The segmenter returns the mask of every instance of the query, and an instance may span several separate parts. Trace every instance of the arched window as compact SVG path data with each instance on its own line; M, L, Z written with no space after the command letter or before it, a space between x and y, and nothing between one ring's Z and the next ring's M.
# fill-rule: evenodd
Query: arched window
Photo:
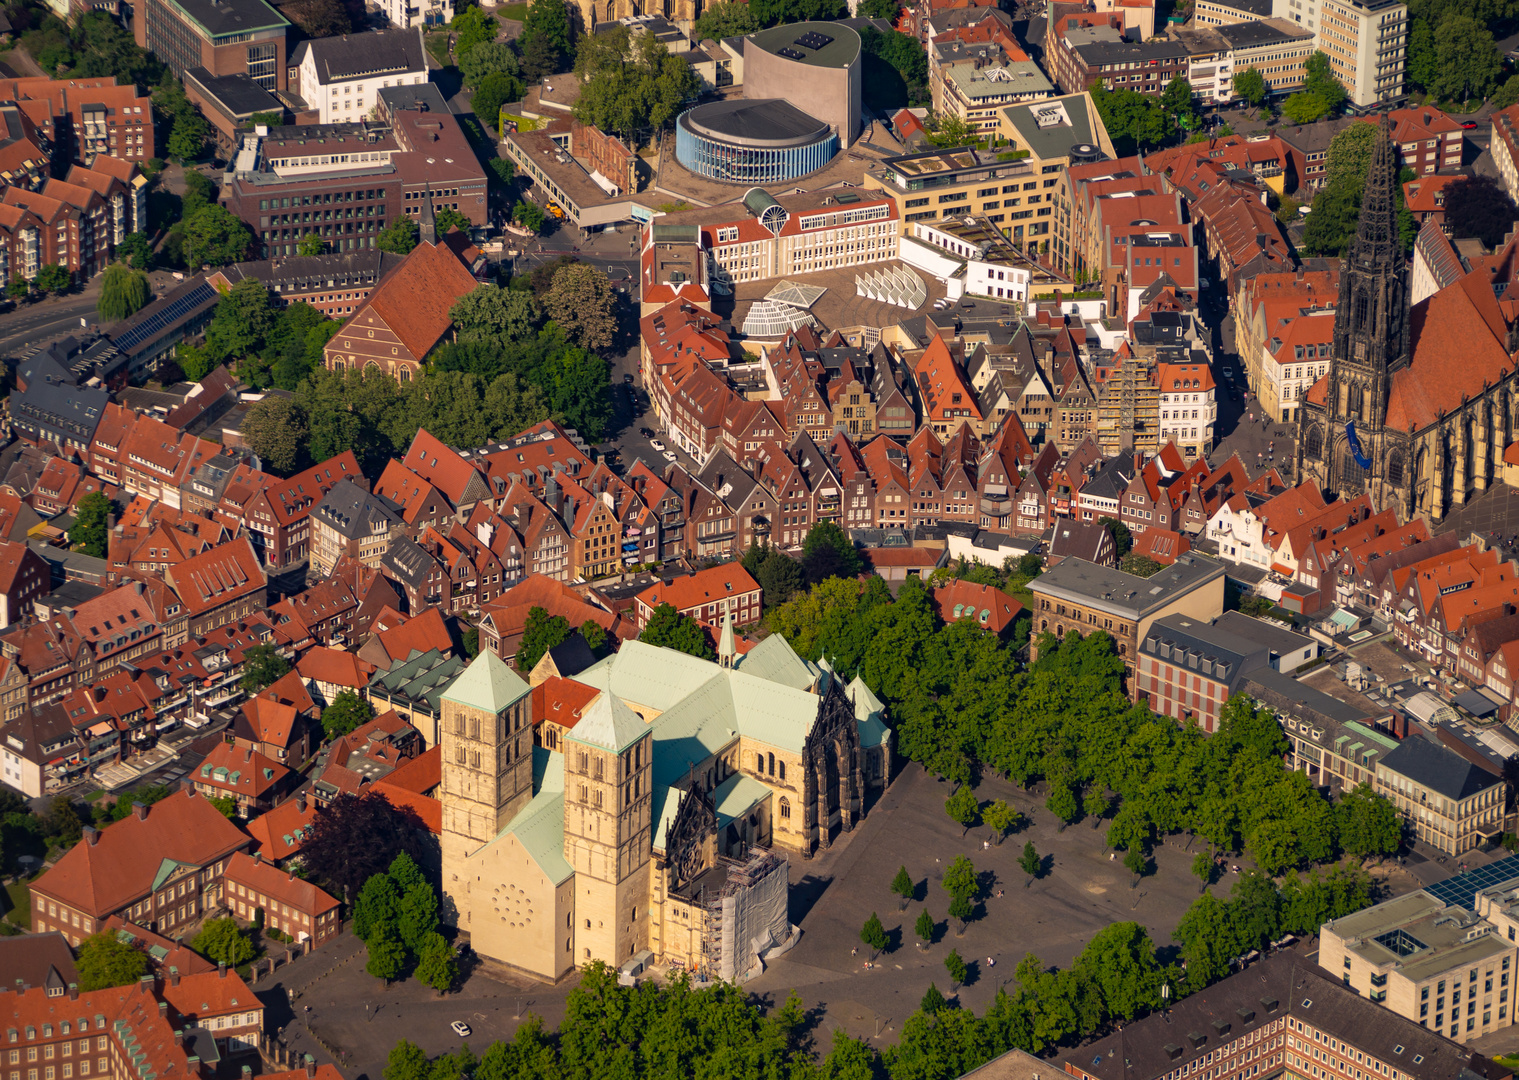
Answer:
M789 800L783 797L780 801L780 818L789 820L791 816L791 806Z
M1352 384L1348 387L1347 396L1347 414L1356 419L1361 419L1363 414L1364 395L1363 388L1356 384Z
M784 761L779 762L779 778L782 782L786 780L786 769Z
M1309 430L1305 447L1305 456L1314 460L1322 459L1324 444L1324 434L1321 427L1315 426Z
M1363 331L1369 328L1370 316L1370 301L1366 292L1362 290L1357 293L1354 304L1354 311L1353 328L1357 331Z
M1344 491L1353 491L1358 490L1363 486L1367 476L1367 472L1356 461L1348 445L1343 446L1341 464L1341 485Z
M1404 462L1403 455L1399 452L1395 452L1388 456L1386 471L1387 481L1394 487L1403 485Z
M768 774L774 776L776 771L775 764L775 758L773 752L768 755Z

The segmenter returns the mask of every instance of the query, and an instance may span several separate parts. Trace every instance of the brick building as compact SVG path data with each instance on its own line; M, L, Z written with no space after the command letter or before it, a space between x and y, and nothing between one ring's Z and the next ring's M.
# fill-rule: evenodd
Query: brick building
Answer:
M264 0L144 0L136 9L132 27L139 46L149 49L180 78L191 68L202 68L214 76L246 75L257 85L269 92L287 89L286 34L290 24Z
M96 931L101 921L115 914L150 930L172 933L174 928L196 923L218 903L228 858L251 843L247 836L193 790L182 790L150 806L134 805L132 814L100 831L86 826L84 838L61 857L51 869L30 884L32 928L35 932L62 931L74 945Z
M229 860L225 875L224 905L241 919L252 921L260 908L265 912L264 926L292 937L299 943L309 942L317 947L341 931L338 901L317 886L296 876L294 870L280 870L257 854L251 856L239 851Z

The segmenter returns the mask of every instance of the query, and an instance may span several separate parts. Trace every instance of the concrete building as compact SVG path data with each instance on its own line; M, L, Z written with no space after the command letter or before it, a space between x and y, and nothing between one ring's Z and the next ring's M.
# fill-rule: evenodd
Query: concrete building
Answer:
M1036 578L1029 586L1033 594L1033 634L1052 633L1059 639L1068 631L1087 634L1100 630L1112 636L1126 668L1131 688L1137 692L1134 675L1139 648L1155 620L1174 613L1207 622L1223 612L1225 565L1191 552L1149 578L1141 578L1114 568L1103 567L1070 558ZM1030 644L1031 661L1037 658L1037 639Z
M1349 92L1349 103L1358 110L1367 110L1378 104L1400 100L1404 95L1404 72L1409 22L1407 5L1396 0L1273 0L1271 15L1302 25L1314 33L1316 48L1328 56L1334 73Z
M136 7L132 30L139 45L150 50L181 79L190 68L203 68L213 76L245 75L268 92L287 89L286 36L290 24L264 0L144 0Z
M1503 830L1506 785L1502 777L1478 765L1443 744L1424 737L1411 736L1377 762L1375 786L1408 819L1418 838L1448 855L1458 855L1499 836Z
M187 98L198 107L213 129L218 155L229 160L238 148L240 130L250 127L255 116L272 114L283 122L285 111L284 103L244 74L215 76L201 66L187 69L183 77L184 88Z
M300 96L316 114L320 125L362 120L378 107L379 90L395 86L416 85L428 81L427 59L420 28L414 29L387 29L301 41L289 59L289 91Z
M745 100L755 101L780 98L830 127L838 138L841 150L849 148L859 136L861 127L862 49L859 34L852 28L837 22L805 22L780 25L743 38L743 84Z
M797 934L786 917L786 852L805 856L854 826L889 775L890 737L879 702L859 680L846 687L830 671L799 659L778 634L739 659L725 633L718 664L633 641L572 680L593 690L594 698L547 721L533 714L531 689L494 654L485 651L442 693L444 913L481 955L547 981L598 959L633 975L652 963L678 962L693 973L738 981L757 971L762 957L788 949ZM543 724L545 745L534 746L533 728Z
M1319 963L1326 971L1340 976L1344 985L1404 1018L1463 1044L1512 1025L1512 998L1519 948L1476 911L1440 900L1421 890L1323 924L1320 932Z

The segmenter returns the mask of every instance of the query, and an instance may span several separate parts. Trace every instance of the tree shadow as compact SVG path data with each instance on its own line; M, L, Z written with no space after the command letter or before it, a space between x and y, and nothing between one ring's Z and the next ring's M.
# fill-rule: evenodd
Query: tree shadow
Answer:
M800 925L833 881L832 876L822 877L807 873L790 891L790 908L792 921Z
M900 925L888 930L886 934L887 940L886 946L882 951L883 955L886 954L894 953L902 947L903 941L903 929Z
M981 973L981 961L968 961L966 965L966 974L961 987L968 987L976 984L979 980Z
M999 879L995 870L987 870L979 871L976 875L978 895L983 896L990 896L997 886Z
M928 880L926 876L922 881L915 883L911 899L919 903L926 903L928 892Z
M462 75L457 67L451 66L435 69L430 74L430 79L439 89L446 101L454 97L462 88Z
M1052 854L1048 854L1040 858L1034 877L1037 881L1042 878L1052 871L1054 863L1054 858Z

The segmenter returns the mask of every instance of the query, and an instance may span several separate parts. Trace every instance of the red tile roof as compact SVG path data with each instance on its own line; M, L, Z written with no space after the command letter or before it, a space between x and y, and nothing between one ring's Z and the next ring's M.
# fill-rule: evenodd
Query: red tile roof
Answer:
M1023 609L1022 604L999 589L962 580L954 580L934 590L932 596L934 605L941 619L948 623L963 618L974 618L984 627L998 633L1003 632Z
M452 324L449 312L455 302L479 285L470 271L447 245L420 243L403 261L369 296L345 325L352 325L368 308L377 314L400 339L412 356L421 361L449 330Z
M141 819L134 813L104 829L92 843L87 837L64 854L52 869L31 884L32 890L102 919L150 892L166 859L193 866L206 866L248 844L249 838L200 795L186 789L146 808Z
M176 986L171 980L160 985L158 993L181 1016L194 1021L252 1011L263 1012L263 1003L233 970L214 970L183 975ZM233 858L248 858L240 853Z
M732 597L759 592L760 586L740 563L735 562L702 570L690 575L659 582L638 594L637 600L652 609L663 603L669 603L679 612Z
M288 906L313 915L321 914L338 906L338 901L314 884L296 876L293 871L280 870L271 863L240 852L233 856L229 862L225 875L229 882L238 882Z
M297 672L305 679L359 689L367 686L370 677L374 672L374 665L360 659L356 654L343 650L316 645L302 654L296 665Z
M289 799L250 821L245 828L257 843L257 849L270 861L282 860L300 850L318 812L316 800L310 798L302 799L298 796Z
M404 763L382 779L390 786L419 794L429 794L441 785L441 769L442 751L441 746L435 746Z
M164 571L164 577L175 590L191 618L267 589L267 578L247 536L241 537L188 559Z
M535 724L547 720L567 728L573 728L580 718L585 708L599 696L600 691L583 683L557 676L552 676L532 689L533 719Z
M284 765L254 750L227 742L221 742L215 746L192 775L196 783L208 785L233 796L255 799L260 798L284 782L290 772Z

